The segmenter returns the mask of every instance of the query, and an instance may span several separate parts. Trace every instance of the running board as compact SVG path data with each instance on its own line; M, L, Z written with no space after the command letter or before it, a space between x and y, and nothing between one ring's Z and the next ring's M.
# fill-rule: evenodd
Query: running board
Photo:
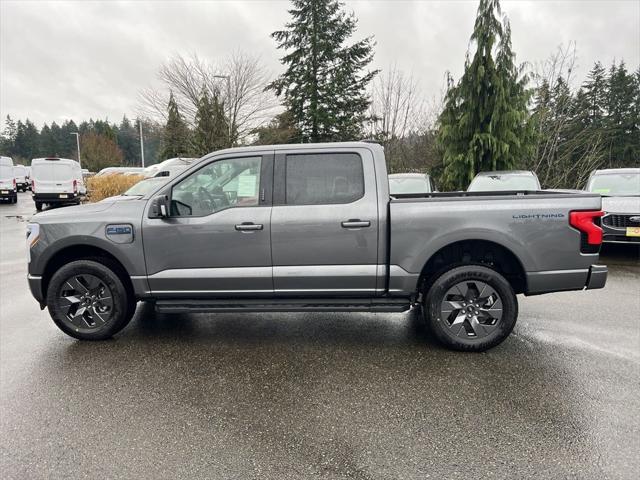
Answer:
M157 300L155 304L156 311L162 313L211 313L246 312L306 312L310 311L325 312L403 312L409 310L411 306L409 299L381 298L372 299L368 298L322 299L318 298L294 299L244 299L239 298L219 300L185 299Z

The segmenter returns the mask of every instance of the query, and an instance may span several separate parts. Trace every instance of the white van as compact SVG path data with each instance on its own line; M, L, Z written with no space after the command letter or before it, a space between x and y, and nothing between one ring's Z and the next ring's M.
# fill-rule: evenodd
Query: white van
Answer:
M35 202L36 210L40 211L44 204L52 205L57 204L79 204L86 191L79 163L71 159L55 158L41 158L31 160L31 179L32 197Z
M14 177L16 182L17 190L20 191L26 191L29 183L28 176L29 178L27 167L22 165L14 165L13 169L14 171Z
M14 175L14 167L12 158L8 157L0 156L0 200L8 200L12 203L17 203L17 192L16 183Z

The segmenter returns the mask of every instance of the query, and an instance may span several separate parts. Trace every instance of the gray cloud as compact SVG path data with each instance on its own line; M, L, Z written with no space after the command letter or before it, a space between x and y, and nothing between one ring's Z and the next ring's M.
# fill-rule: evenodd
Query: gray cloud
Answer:
M173 53L196 54L211 60L221 59L231 50L238 49L260 54L264 62L275 74L280 70L278 59L281 55L269 35L273 30L281 28L288 18L286 1L102 2L33 2L1 1L0 9L0 115L9 114L16 118L31 118L39 124L67 119L107 118L117 122L123 114L134 116L137 110L139 90L155 83L155 74L160 63ZM347 6L359 19L358 37L374 35L377 43L375 66L383 69L394 62L403 70L413 72L427 97L439 97L447 70L460 76L478 1L386 1L348 1ZM633 70L640 64L640 1L503 1L502 6L512 23L514 48L520 61L541 62L561 43L577 42L579 58L578 79L582 80L595 59L607 64L622 57Z

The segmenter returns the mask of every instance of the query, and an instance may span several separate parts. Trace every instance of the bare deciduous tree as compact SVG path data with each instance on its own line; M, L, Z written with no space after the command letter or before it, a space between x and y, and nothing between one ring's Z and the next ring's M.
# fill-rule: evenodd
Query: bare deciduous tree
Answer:
M371 122L370 133L376 138L384 142L396 138L402 138L410 133L419 131L424 128L427 118L425 102L420 93L417 84L412 75L406 75L394 64L388 69L386 74L381 74L373 81L371 96L370 116Z
M166 119L166 111L169 93L173 92L181 114L189 124L193 124L199 98L204 88L221 98L230 121L231 132L231 145L242 143L253 130L273 116L279 103L271 91L265 91L265 87L271 80L268 72L258 57L240 52L234 52L221 62L211 63L195 55L188 57L176 54L160 67L158 77L162 85L161 88L147 88L140 92L140 108L143 114L159 119Z
M574 70L576 62L576 46L574 41L567 46L560 46L546 61L536 65L532 78L535 84L536 95L534 109L537 142L534 158L524 160L525 165L536 172L544 188L579 188L583 186L591 170L599 167L603 162L602 140L599 136L581 128L576 128L574 106L575 93L574 78Z
M386 73L380 74L373 82L371 96L369 135L384 145L390 172L409 171L427 171L435 164L437 157L433 132L437 112L433 111L434 105L428 105L420 91L413 75L407 75L394 65L390 66Z

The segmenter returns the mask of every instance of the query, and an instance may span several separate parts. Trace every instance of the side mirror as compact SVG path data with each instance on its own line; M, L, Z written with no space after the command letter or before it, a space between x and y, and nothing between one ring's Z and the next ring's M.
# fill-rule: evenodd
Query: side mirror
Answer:
M169 216L169 197L166 195L158 195L151 200L151 204L148 217L151 218L165 218Z

